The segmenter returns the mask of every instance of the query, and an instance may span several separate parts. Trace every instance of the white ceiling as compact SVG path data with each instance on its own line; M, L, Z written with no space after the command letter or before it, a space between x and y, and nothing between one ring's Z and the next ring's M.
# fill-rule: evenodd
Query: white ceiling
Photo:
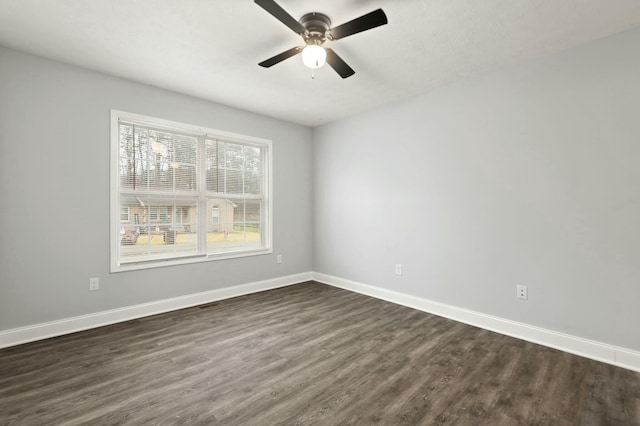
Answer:
M387 13L388 25L328 43L357 73L344 81L328 65L317 71L314 81L297 56L267 69L257 66L258 62L302 43L301 38L250 0L0 0L0 45L21 50L250 111L309 126L316 126L424 92L457 79L545 55L640 25L640 0L277 0L295 19L311 11L326 13L336 26L380 7Z

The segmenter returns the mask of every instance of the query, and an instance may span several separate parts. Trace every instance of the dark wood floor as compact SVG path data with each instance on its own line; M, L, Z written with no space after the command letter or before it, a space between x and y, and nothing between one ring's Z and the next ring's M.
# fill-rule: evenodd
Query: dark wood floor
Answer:
M221 424L225 425L322 424L370 424L393 425L411 424L512 425L627 425L640 424L640 374L479 329L415 310L316 283L311 282L15 347L0 350L0 425Z

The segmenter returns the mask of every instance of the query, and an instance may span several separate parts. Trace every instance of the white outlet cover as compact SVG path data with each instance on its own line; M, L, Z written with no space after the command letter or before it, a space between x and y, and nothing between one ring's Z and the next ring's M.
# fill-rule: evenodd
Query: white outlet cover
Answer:
M396 264L395 267L395 274L398 275L402 275L402 264Z
M528 291L527 286L523 285L517 285L517 292L516 296L518 299L522 299L527 300L528 298Z
M94 291L99 290L99 278L90 278L89 283L89 289L90 291Z

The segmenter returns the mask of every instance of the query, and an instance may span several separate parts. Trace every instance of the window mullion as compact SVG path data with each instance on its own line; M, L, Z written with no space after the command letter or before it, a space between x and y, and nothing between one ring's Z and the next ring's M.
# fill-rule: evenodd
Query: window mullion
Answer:
M224 182L223 191L225 194L228 193L227 186L227 153L226 155L227 144L228 143L224 142L223 155L223 176Z
M242 187L243 211L243 238L245 245L247 241L247 227L246 210L247 206L246 201L245 175L246 165L246 147L244 144L242 147L242 166L241 175Z
M261 147L261 159L263 167L261 187L262 185L260 207L261 213L260 217L261 237L262 246L268 247L272 245L271 236L271 231L270 226L272 222L271 216L272 212L272 180L270 179L271 173L270 169L272 161L270 148L269 151Z
M198 216L197 220L198 236L198 252L202 254L206 254L207 248L207 227L208 223L207 210L207 194L206 171L207 154L206 145L206 139L203 135L198 138L198 159L197 170L198 204Z

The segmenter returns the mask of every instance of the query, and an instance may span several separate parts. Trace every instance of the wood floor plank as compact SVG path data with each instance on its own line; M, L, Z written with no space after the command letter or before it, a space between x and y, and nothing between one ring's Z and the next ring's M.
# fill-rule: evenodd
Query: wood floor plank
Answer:
M0 425L112 425L117 424L198 425L324 425L349 424L414 425L420 424L507 425L640 425L640 374L491 332L401 306L313 282L296 285L0 350Z

